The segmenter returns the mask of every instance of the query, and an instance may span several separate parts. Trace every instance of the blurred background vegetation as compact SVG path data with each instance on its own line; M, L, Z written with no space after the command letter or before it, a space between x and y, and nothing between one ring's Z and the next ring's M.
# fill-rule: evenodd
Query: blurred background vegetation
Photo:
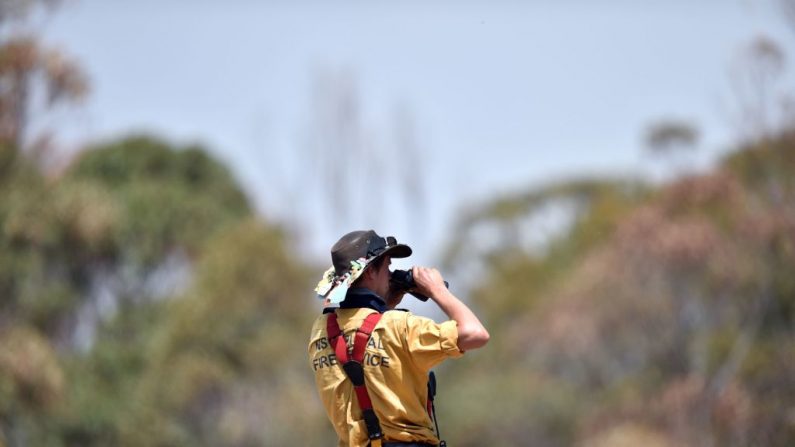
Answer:
M16 34L10 25L35 9L53 7L53 1L4 0L0 5L0 383L0 446L187 446L334 445L333 434L317 398L305 354L306 331L319 308L308 293L322 268L295 257L292 233L256 214L230 170L200 146L179 147L152 135L129 136L88 146L63 165L51 165L52 139L31 132L28 123L34 113L80 101L91 89L85 73L63 53L46 48L33 36ZM461 294L476 307L493 337L488 347L442 367L438 406L444 438L456 446L795 446L795 126L792 121L771 125L759 117L768 105L751 99L743 101L748 133L722 161L706 172L687 173L680 156L693 148L699 132L685 122L659 122L648 128L648 149L683 171L660 183L631 178L583 178L560 182L471 205L459 219L447 243L443 269L465 286ZM757 91L763 91L781 69L783 55L772 41L757 41L748 51ZM542 240L533 239L533 225L552 214L555 230Z

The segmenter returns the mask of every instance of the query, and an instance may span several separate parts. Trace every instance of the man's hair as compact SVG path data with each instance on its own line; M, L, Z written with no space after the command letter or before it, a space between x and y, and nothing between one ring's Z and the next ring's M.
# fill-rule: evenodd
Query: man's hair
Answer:
M371 269L380 270L383 265L385 260L386 260L386 256L381 256L370 263L369 268Z

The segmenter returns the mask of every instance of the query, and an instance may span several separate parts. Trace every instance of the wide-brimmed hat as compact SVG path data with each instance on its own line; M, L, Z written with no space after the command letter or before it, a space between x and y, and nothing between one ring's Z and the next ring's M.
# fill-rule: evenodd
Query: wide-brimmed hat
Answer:
M344 300L348 289L362 274L367 267L375 260L385 255L395 258L404 258L412 255L412 249L407 245L398 243L394 237L390 236L385 238L380 236L372 230L365 231L354 231L345 235L337 241L331 249L332 265L325 273L315 289L320 298L326 299L327 303L338 303Z

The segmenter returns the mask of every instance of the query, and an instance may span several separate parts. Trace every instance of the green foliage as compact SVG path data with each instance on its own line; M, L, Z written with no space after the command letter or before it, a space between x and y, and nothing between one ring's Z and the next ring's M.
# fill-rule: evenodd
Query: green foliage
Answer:
M490 346L478 365L453 365L449 371L458 387L477 390L474 377L524 377L528 383L512 383L511 392L479 398L474 408L466 403L470 396L453 393L451 406L468 410L454 414L455 425L468 426L469 418L477 419L477 427L502 427L494 432L475 428L459 441L469 445L521 443L504 424L504 413L491 413L477 408L509 407L520 402L541 401L546 409L566 417L548 420L526 408L514 410L527 417L522 439L541 440L538 445L634 445L647 442L656 445L789 445L795 442L795 431L787 415L795 398L792 366L794 332L792 267L795 263L795 162L795 141L790 132L745 148L728 157L715 172L678 180L649 193L623 197L604 187L591 194L567 231L559 235L545 250L517 249L506 243L486 252L485 279L471 294L485 318L496 346ZM463 218L452 247L478 247L468 236L471 228L490 221L507 232L552 191L578 190L576 184L516 196ZM540 387L548 396L532 393L535 377L555 377L557 385ZM572 400L563 398L571 393L578 397Z
M482 446L488 438L501 445L523 445L527 443L527 435L532 435L534 445L569 445L573 444L578 414L582 409L577 400L576 390L570 384L546 375L540 375L526 369L504 368L499 372L498 381L484 371L489 369L476 361L466 366L470 372L456 374L454 370L451 379L441 379L437 408L443 437L452 445L471 446ZM460 367L456 364L452 369Z
M540 189L500 198L479 208L475 208L461 218L446 251L444 263L447 269L455 272L468 269L466 263L473 260L482 264L479 279L483 287L475 287L472 293L472 301L486 317L490 324L498 326L519 319L542 302L548 287L562 279L583 254L598 246L610 236L621 219L649 195L649 187L633 180L604 180L588 179L555 184ZM520 241L527 233L541 231L523 224L548 211L562 208L564 216L556 225L565 229L561 234L553 234L544 248L524 248ZM483 228L489 228L489 234L501 235L490 245L483 245Z
M795 164L795 153L792 149L795 142L795 131L787 130L780 135L768 137L760 141L750 144L725 158L723 165L741 179L743 184L755 191L758 199L763 200L778 201L791 196L795 188L795 179L792 174Z
M447 268L456 269L463 260L472 257L483 257L490 260L497 260L514 255L524 256L520 239L527 232L522 223L554 208L574 210L568 226L565 221L559 225L570 230L552 242L553 257L564 263L603 240L623 215L648 194L648 187L635 180L593 180L589 179L558 183L541 189L496 199L493 203L469 210L459 219L444 255L444 263ZM490 227L490 234L499 235L493 243L484 247L477 239L484 227Z
M321 442L324 431L295 431L297 420L312 421L318 426L324 426L325 416L307 398L314 386L306 366L303 329L311 324L312 314L307 310L305 285L311 281L307 271L285 245L285 235L252 219L231 227L210 240L196 272L195 285L184 297L170 303L165 320L153 337L148 364L136 393L133 417L122 425L125 442L131 445L237 445L288 444L313 445Z
M247 200L227 169L197 147L175 148L152 137L134 137L94 147L83 152L60 177L47 179L23 157L16 158L0 180L0 287L2 292L0 327L0 439L13 445L141 445L139 441L162 446L207 432L206 445L220 445L209 439L222 440L209 429L195 431L197 405L210 390L226 385L239 394L237 382L241 377L254 383L266 380L276 369L267 358L283 357L281 340L297 326L308 324L302 284L306 282L304 267L287 255L285 234L251 218ZM169 268L168 258L175 253L186 253L193 285L182 299L160 302L145 285L153 275ZM95 323L97 335L88 352L78 351L72 343L76 328ZM102 300L112 299L111 312L97 322L85 319L86 309L97 309ZM129 422L154 419L153 438L140 438L148 434ZM261 439L268 434L254 430L239 436ZM295 369L300 356L294 354L290 368ZM172 380L163 382L160 373L168 373ZM56 355L51 346L59 346L61 355ZM306 376L295 384L305 387Z
M95 256L101 256L106 248L107 231L103 233L104 227L113 216L98 216L88 211L95 205L99 208L113 208L109 200L96 190L55 189L36 173L22 167L9 177L0 192L0 215L2 219L2 232L0 241L0 285L4 298L0 305L7 313L20 316L48 334L54 333L57 329L59 317L69 312L78 302L80 293L86 285L86 265Z
M81 154L67 173L67 181L91 182L106 190L123 211L114 233L115 245L125 248L120 255L129 260L151 268L167 253L177 246L192 253L196 251L206 238L226 223L247 216L250 212L247 199L226 168L208 156L204 150L195 146L175 149L164 142L146 136L137 136L95 147Z

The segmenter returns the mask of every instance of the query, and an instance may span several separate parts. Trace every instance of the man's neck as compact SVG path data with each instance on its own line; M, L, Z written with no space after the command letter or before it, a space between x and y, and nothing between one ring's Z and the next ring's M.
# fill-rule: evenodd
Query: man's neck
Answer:
M365 287L356 287L348 290L346 297L340 304L340 308L370 308L382 313L389 310L383 298L370 289Z

